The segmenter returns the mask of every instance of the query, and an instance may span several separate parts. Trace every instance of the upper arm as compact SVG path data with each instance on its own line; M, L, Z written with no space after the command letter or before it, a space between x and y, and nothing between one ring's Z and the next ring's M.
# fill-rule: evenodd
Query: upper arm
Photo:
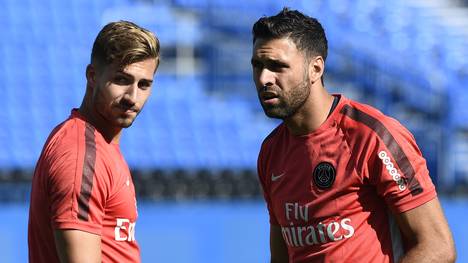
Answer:
M54 155L50 163L50 167L47 172L48 176L47 183L47 191L49 206L50 222L53 229L75 229L97 234L101 234L105 205L107 198L107 186L105 164L101 157L95 154L95 160L92 162L86 157L84 152L75 148L70 148L69 150L65 150L63 154Z
M281 227L277 225L270 224L270 242L271 262L274 263L281 263L288 262L288 253L286 244L284 241L281 231Z
M68 262L72 263L85 262L101 262L101 239L99 235L94 234L83 231L77 230L55 230L54 233L55 240L57 253L59 257L61 262Z
M434 199L420 206L405 212L395 215L396 221L402 234L406 249L406 251L416 246L419 246L429 252L433 252L432 255L436 258L455 258L455 248L453 238L439 202L437 198ZM428 252L425 256L429 257Z
M97 154L95 138L89 135L83 137L71 133L56 142L49 150L43 172L46 176L46 182L43 187L47 198L50 224L54 232L55 243L58 256L63 262L101 262L101 235L106 196L106 183L104 174L105 170L101 155ZM81 131L77 129L71 132Z

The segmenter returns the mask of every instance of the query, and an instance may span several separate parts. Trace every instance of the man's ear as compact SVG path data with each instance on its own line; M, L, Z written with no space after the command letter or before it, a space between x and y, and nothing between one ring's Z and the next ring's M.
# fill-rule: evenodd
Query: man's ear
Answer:
M309 77L310 81L312 84L318 81L321 81L324 71L324 61L322 56L317 56L313 58L312 58L309 64Z
M96 69L94 65L90 64L89 63L86 69L86 72L87 86L91 88L94 88L96 84L96 77L97 79Z

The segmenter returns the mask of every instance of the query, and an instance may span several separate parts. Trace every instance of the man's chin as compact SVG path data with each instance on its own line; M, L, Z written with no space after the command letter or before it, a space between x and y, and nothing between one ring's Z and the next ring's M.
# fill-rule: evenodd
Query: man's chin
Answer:
M265 115L271 118L280 119L284 119L287 117L287 113L281 108L277 107L266 107L262 105Z
M129 123L125 123L120 126L122 128L130 128L128 127L132 126L133 122Z
M282 120L286 118L287 117L286 114L282 113L283 112L273 111L268 111L266 110L264 111L267 117L268 116L270 118L278 119L282 119Z
M121 119L117 121L117 125L122 128L127 128L131 126L132 126L133 122L134 122L134 118L131 119L127 118L128 119Z

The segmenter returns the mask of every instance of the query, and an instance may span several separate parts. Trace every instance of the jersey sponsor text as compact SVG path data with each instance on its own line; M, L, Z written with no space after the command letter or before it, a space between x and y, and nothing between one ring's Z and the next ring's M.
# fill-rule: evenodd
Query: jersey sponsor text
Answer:
M354 227L350 224L352 219L344 218L338 221L330 220L324 220L315 225L305 225L295 226L293 222L290 222L290 226L282 226L281 229L283 238L288 246L293 247L301 247L313 245L323 244L349 238L353 236L355 231ZM301 220L305 222L309 222L309 209L308 205L301 206L297 202L293 203L285 203L285 214L287 220Z
M135 230L136 222L132 222L131 223L129 219L122 218L118 218L116 221L115 234L115 240L118 241L128 241L130 242L135 241Z

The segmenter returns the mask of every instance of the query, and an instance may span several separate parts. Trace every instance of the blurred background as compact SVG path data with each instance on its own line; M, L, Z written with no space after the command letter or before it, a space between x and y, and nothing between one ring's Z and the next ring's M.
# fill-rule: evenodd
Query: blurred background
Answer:
M142 262L268 262L268 217L256 176L256 159L262 141L279 122L265 117L257 99L252 79L250 61L252 44L251 27L260 16L276 14L285 5L319 19L325 28L329 42L329 57L326 63L325 85L327 89L376 107L401 121L414 135L425 157L456 240L460 262L468 262L468 228L464 223L468 206L468 22L468 1L432 0L385 1L373 0L313 0L307 1L231 0L0 0L0 58L0 92L4 106L0 113L0 218L6 222L0 236L1 262L27 262L27 225L30 183L34 167L46 138L53 127L67 118L72 108L80 105L85 89L85 67L89 61L93 40L102 26L111 21L130 20L157 33L162 45L162 61L156 76L152 97L132 127L124 132L120 146L132 170L138 196L139 216L135 234L142 247Z

